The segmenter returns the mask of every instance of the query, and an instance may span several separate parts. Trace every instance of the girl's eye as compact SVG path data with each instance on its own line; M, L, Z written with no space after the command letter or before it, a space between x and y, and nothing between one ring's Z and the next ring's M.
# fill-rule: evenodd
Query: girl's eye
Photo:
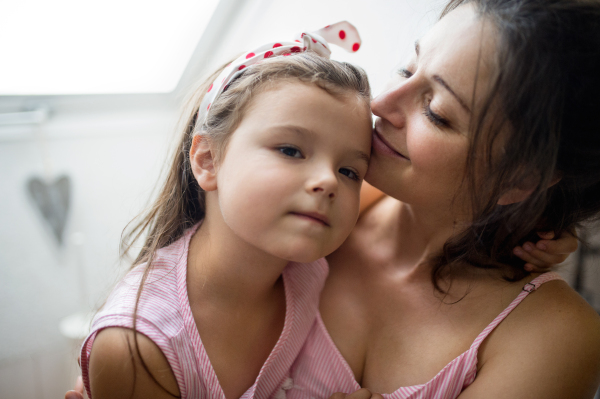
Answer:
M288 147L281 147L277 149L283 154L290 157L297 158L302 158L303 156L301 152L301 151L294 147Z
M353 180L357 181L360 180L359 176L353 171L349 169L345 168L340 168L339 171L341 174L346 176Z
M403 67L398 70L398 74L402 77L405 78L409 78L413 76L413 73L409 71L405 68Z
M449 123L447 120L433 112L430 107L430 101L426 101L424 104L423 110L423 114L435 125L439 127L449 127Z

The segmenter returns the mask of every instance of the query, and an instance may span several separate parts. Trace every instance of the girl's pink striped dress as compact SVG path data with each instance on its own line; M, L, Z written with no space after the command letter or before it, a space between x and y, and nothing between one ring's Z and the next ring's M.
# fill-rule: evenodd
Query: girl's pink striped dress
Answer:
M351 369L336 347L326 329L319 314L305 345L292 369L291 377L293 388L287 392L287 399L299 399L328 398L335 392L351 393L361 388L355 379ZM551 280L562 279L559 275L553 272L549 272L539 276L526 285L523 290L504 311L493 320L475 340L469 349L450 362L434 377L426 383L412 386L401 387L392 393L382 395L386 399L454 399L475 380L477 369L477 360L478 348L482 342L491 332L523 299L542 284Z
M144 286L138 308L137 330L150 338L164 353L177 380L182 398L226 399L202 343L190 308L186 286L186 273L189 241L197 226L185 232L183 237L169 246L158 251L153 269ZM241 398L267 398L275 395L284 397L285 382L289 380L290 367L296 358L316 317L320 292L328 272L327 262L323 259L307 264L289 263L283 272L286 302L286 312L283 330L276 344L262 368L255 382ZM113 290L106 303L93 320L91 333L84 342L81 352L82 374L86 389L91 398L89 380L89 358L96 333L104 328L113 327L131 328L133 324L132 316L138 287L145 265L141 265L134 268Z

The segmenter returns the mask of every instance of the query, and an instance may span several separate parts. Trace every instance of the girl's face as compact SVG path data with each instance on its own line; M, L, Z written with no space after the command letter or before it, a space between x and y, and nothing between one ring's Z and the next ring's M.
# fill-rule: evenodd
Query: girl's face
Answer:
M243 119L229 140L225 154L217 168L217 192L220 209L226 224L241 239L265 252L286 260L303 262L312 261L329 254L342 244L352 229L358 217L360 187L368 167L372 130L370 108L353 93L335 97L316 86L297 82L280 82L255 96L245 113Z
M383 93L372 101L372 111L377 117L373 137L373 149L367 181L388 194L406 203L425 207L430 210L436 209L455 218L457 212L465 212L465 194L459 191L462 182L469 143L468 138L469 122L473 114L477 112L477 105L488 91L488 85L492 71L490 60L495 47L494 41L495 35L490 24L477 17L471 4L457 8L438 22L426 36L416 43L414 53L409 63L401 68ZM447 212L454 205L460 207L454 212Z

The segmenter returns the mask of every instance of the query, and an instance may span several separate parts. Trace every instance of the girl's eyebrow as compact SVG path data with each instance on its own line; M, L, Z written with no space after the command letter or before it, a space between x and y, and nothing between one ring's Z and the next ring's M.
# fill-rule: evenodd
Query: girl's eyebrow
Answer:
M355 154L356 158L357 158L366 162L367 164L368 165L370 161L370 156L368 155L364 152L359 150L357 150Z
M300 126L294 125L279 125L274 127L277 130L288 131L304 137L314 137L316 133L311 130ZM362 160L368 164L370 161L370 156L366 153L360 150L353 150L353 157L358 158L356 159Z
M438 75L434 75L433 80L438 83L448 91L452 94L452 95L459 103L463 109L464 109L469 113L471 113L471 109L467 106L466 102L462 100L462 98L458 96L452 88ZM415 52L418 58L420 51L420 45L418 40L416 40L415 43Z

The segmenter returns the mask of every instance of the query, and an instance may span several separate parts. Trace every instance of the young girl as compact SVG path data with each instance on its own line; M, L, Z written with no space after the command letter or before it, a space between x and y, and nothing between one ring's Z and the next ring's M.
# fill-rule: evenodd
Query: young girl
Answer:
M330 61L328 44L321 36L333 37L355 52L361 43L352 25L342 22L315 33L304 33L297 42L268 44L247 54L213 74L195 95L175 160L162 192L148 215L132 231L133 242L146 230L150 233L132 271L118 284L94 320L91 333L82 347L81 362L86 390L93 399L129 397L134 398L268 398L281 387L316 315L319 295L328 271L323 257L341 245L358 219L360 187L368 166L371 136L370 90L365 72L348 64Z

